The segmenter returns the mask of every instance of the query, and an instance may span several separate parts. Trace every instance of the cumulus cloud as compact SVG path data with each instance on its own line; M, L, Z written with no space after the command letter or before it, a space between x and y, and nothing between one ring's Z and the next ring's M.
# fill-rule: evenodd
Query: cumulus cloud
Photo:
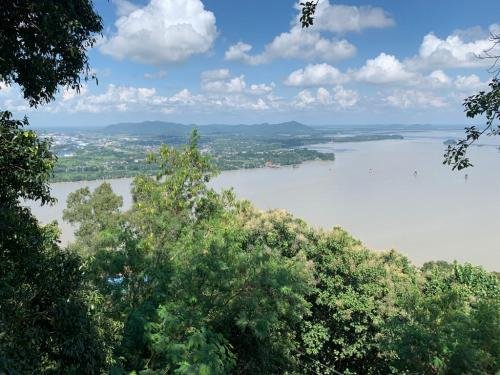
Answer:
M447 103L445 99L430 92L414 90L396 90L385 98L385 102L391 106L400 108L404 109L413 108L441 108L447 106Z
M158 70L158 71L150 73L144 73L144 78L149 79L162 79L166 77L167 73L167 71L165 70Z
M202 81L222 80L230 77L230 71L227 69L217 69L215 70L210 70L202 72L201 77Z
M318 3L315 18L314 28L308 29L301 29L299 20L300 10L292 22L290 30L277 35L271 42L266 45L261 53L252 54L252 46L244 42L239 42L230 46L225 55L226 60L238 61L252 65L264 64L278 58L312 60L318 59L331 62L352 57L356 52L356 47L344 39L321 35L325 31L331 33L359 32L369 28L384 28L394 25L394 20L382 8L367 6L360 6L333 5L327 0ZM299 11L300 6L296 3L296 7Z
M102 52L119 59L127 58L138 62L150 64L162 64L183 61L193 55L207 52L212 46L217 35L216 22L214 14L204 9L203 3L199 0L152 0L143 7L137 7L124 0L117 1L119 17L115 23L116 31L113 35L104 38L99 47Z
M334 88L334 98L335 102L339 104L340 106L344 108L351 107L357 104L359 97L358 93L354 90L346 89L343 86L339 85Z
M285 59L299 59L308 60L319 59L327 61L335 61L352 57L356 51L356 47L344 39L326 38L322 37L318 31L304 30L298 27L293 27L289 32L285 32L275 37L272 42L266 45L263 52L259 54L251 54L252 46L246 43L239 42L229 47L225 54L225 60L238 61L252 65L257 65L271 62L272 60L280 58Z
M359 32L365 29L372 28L385 28L393 26L395 23L392 17L382 8L369 6L352 6L332 4L327 0L318 2L317 9L315 14L314 27L320 30L324 30L337 33L354 32Z
M431 72L427 78L427 80L432 87L442 87L450 85L451 81L451 79L446 73L441 70L436 70Z
M244 79L244 75L240 75L240 76L228 79L229 80L202 80L201 86L204 91L216 92L223 93L238 93L243 92L246 88L246 83Z
M485 89L487 88L487 84L486 82L482 82L479 77L475 74L472 74L467 76L458 75L454 82L455 87L461 90L474 90Z
M257 84L251 84L248 93L255 95L257 95L270 94L273 90L275 86L274 82L269 83L271 84L263 84L265 83Z
M307 89L300 91L295 97L292 103L292 105L298 108L308 108L312 106L317 106L328 107L332 109L342 109L351 107L358 103L359 97L357 92L353 90L349 90L338 84L334 89L330 91L323 87L318 88L316 92L314 93Z
M131 3L130 1L124 0L113 0L114 5L115 4L116 8L116 12L119 17L126 16L133 12L134 11L140 8L140 7L135 4Z
M74 98L78 95L85 95L88 91L88 87L86 84L82 84L79 90L78 90L71 88L65 88L62 92L62 101L66 101L70 100Z
M308 64L305 68L296 70L289 75L284 82L286 85L293 86L301 86L305 87L309 86L332 85L341 84L347 82L349 79L347 75L342 73L334 67L325 63L320 64Z
M366 60L366 64L354 73L355 78L359 81L378 84L385 83L392 83L406 81L412 78L412 73L408 72L405 67L395 56L383 53L373 59Z
M482 59L478 58L493 46L493 44L489 37L489 33L482 31L476 28L465 30L457 30L452 34L443 39L432 33L425 35L419 49L418 55L408 60L407 63L408 67L415 69L458 68L468 68L486 66L492 63L486 59ZM494 24L489 27L491 33L500 28L499 25ZM490 51L494 54L500 54L500 46L497 46L496 51Z
M272 92L275 86L274 83L266 84L264 83L247 85L244 74L236 77L232 77L228 69L219 69L217 70L211 70L202 72L201 77L201 87L203 91L218 93L240 93L256 95L268 94Z
M273 85L257 84L250 85L243 91L229 89L225 87L218 91L212 91L196 94L187 89L183 89L171 95L160 95L155 88L124 86L109 84L104 92L97 94L92 94L85 90L78 95L73 91L69 90L62 93L60 100L42 107L42 110L49 112L64 112L73 113L77 112L96 113L123 112L137 112L166 113L181 112L186 110L198 112L220 110L240 110L261 111L273 108L278 109L281 105L280 100L274 97L271 92ZM10 98L9 103L13 109L18 109ZM215 76L210 73L205 76Z
M11 90L11 86L7 84L3 81L0 81L0 95L4 95L8 94Z

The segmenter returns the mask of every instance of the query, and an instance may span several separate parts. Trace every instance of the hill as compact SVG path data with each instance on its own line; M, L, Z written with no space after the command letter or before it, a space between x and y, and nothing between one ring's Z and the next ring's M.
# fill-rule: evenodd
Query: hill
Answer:
M248 125L239 124L237 125L217 124L205 125L186 125L178 123L155 121L144 121L146 122L128 123L119 123L106 126L103 131L108 134L112 134L145 135L143 136L158 135L176 137L183 137L188 136L192 129L197 128L201 135L232 135L236 136L240 135L249 136L288 136L309 135L316 134L317 130L295 121L272 124L267 123Z

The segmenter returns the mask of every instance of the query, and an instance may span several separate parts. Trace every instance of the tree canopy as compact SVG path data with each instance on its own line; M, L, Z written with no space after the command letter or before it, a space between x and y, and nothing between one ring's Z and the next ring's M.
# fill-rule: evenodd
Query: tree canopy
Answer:
M99 319L93 310L98 304L82 273L80 255L60 249L58 242L59 231L54 223L42 227L23 203L24 199L39 201L42 205L52 203L48 184L56 159L50 148L50 141L38 139L35 132L25 129L29 120L15 120L9 111L0 111L0 373L13 374L39 373L44 374L96 374L106 368L111 359L104 334L107 319ZM0 81L10 84L17 83L32 106L51 101L60 86L67 86L77 90L80 86L80 74L88 78L89 68L86 51L95 41L94 34L102 29L101 20L93 10L92 1L31 1L15 0L0 3Z
M44 1L22 0L0 1L0 80L8 83L16 83L20 86L25 98L31 105L35 105L51 101L58 89L62 86L67 86L78 90L81 84L81 74L86 78L92 77L87 55L87 50L96 42L96 34L102 31L102 20L93 8L92 0L58 0Z
M103 309L100 314L112 318L114 370L125 373L234 374L276 373L303 374L388 374L413 373L448 374L459 368L461 373L493 373L500 368L500 334L498 296L500 283L497 275L469 265L430 263L419 269L397 252L372 252L339 228L328 231L316 230L285 212L277 210L265 212L255 209L249 202L236 200L230 191L216 192L207 185L213 173L209 160L198 151L195 134L183 149L164 147L149 159L161 166L158 178L138 177L133 181L133 205L128 211L119 211L121 201L106 183L94 190L80 189L69 196L65 218L79 225L74 250L83 256L85 273L93 290L98 291Z
M47 141L39 140L34 132L25 129L28 120L14 120L9 112L0 112L0 340L0 373L13 374L317 374L472 374L495 373L500 370L500 284L498 275L470 265L431 263L418 268L397 252L373 252L340 228L325 231L315 229L284 211L258 211L249 202L237 200L231 191L216 192L208 182L217 172L207 157L198 148L196 132L184 148L162 147L148 159L160 170L156 178L141 175L133 181L133 206L124 212L121 199L106 182L93 191L85 187L69 195L64 219L77 226L76 241L64 250L59 245L57 224L41 225L21 202L26 198L50 205L49 179L56 159ZM0 27L0 79L18 83L32 106L51 100L60 85L78 88L81 74L89 73L86 52L102 26L89 1L18 1L0 5L0 14L6 20ZM471 113L493 114L489 100L480 96L470 102ZM311 11L302 22L312 25L315 2L309 4Z

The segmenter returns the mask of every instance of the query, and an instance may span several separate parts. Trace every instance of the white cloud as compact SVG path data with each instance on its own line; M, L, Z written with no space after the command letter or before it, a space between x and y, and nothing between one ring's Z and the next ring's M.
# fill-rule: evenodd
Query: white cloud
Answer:
M228 69L219 69L217 70L211 70L202 72L201 77L201 89L207 92L218 93L238 93L256 95L270 94L276 85L274 83L266 84L264 83L247 85L244 74L236 77L232 77Z
M7 95L11 90L11 86L7 84L3 81L0 81L0 95Z
M418 55L407 61L407 67L414 69L458 68L468 68L484 66L491 64L491 60L478 58L478 56L484 55L485 51L491 48L493 44L489 38L489 34L476 28L465 30L457 30L452 34L443 39L432 33L425 35L421 44ZM493 32L500 26L493 23L490 27L490 31ZM497 46L497 50L490 52L500 54L500 46Z
M257 95L270 94L273 90L275 86L274 82L272 82L268 85L263 83L259 84L251 84L248 93L255 95Z
M351 107L358 103L359 97L358 93L354 90L344 89L343 86L339 85L334 88L334 99L337 104L344 108Z
M126 0L113 0L114 5L115 4L116 8L116 12L119 17L126 16L133 12L134 11L140 8L140 7Z
M207 111L211 112L215 110L242 110L259 111L280 107L280 101L271 95L273 85L252 85L243 92L236 90L224 88L220 91L194 94L187 89L183 89L170 96L166 95L160 95L155 88L120 86L110 84L102 94L90 94L86 90L79 95L75 95L69 90L62 93L61 99L40 108L48 112L64 112L73 113L78 112L95 113L118 112L143 112L164 113L181 112L185 110L202 112ZM18 109L18 105L11 100L9 103L13 109Z
M404 109L413 108L441 108L447 106L447 103L445 99L430 92L414 90L396 90L391 94L384 99L386 103L392 106Z
M331 85L341 84L346 82L349 80L348 76L342 73L334 67L325 63L313 65L309 63L305 68L294 71L288 76L284 83L290 86L302 86L306 87L308 86Z
M144 78L149 79L162 79L166 77L167 73L167 71L165 70L158 70L158 71L150 73L144 73Z
M455 87L461 90L471 90L486 89L487 87L487 83L481 81L479 77L475 74L472 74L467 76L458 75L454 82Z
M130 110L146 110L155 107L164 103L165 101L162 97L157 95L155 88L147 88L124 86L119 86L111 84L107 86L105 93L99 94L88 94L85 92L80 95L76 95L70 91L63 92L62 101L48 106L50 110L54 111L81 112L98 113L112 111L117 111L122 112Z
M88 89L87 85L83 84L82 84L79 90L79 91L75 89L69 88L65 88L62 93L62 101L66 101L70 100L74 98L78 95L84 95L87 93Z
M302 90L296 95L295 100L294 102L296 106L300 108L303 107L307 107L312 104L316 102L316 98L313 96L309 90Z
M340 85L337 85L332 91L328 91L325 87L319 87L314 95L311 91L307 89L301 91L297 94L292 102L292 105L298 108L308 108L314 106L328 107L332 109L342 109L354 106L358 101L359 97L357 91L346 89Z
M262 53L251 55L252 46L243 42L239 42L229 47L225 54L225 60L240 61L247 64L256 65L268 63L275 59L296 59L309 60L320 59L326 61L335 61L352 57L356 51L356 47L344 39L339 40L335 39L328 39L321 36L319 32L293 27L289 32L285 32L275 37L272 42L266 45Z
M320 30L324 30L337 33L352 32L359 32L365 29L372 28L386 28L394 25L395 23L391 16L383 8L368 6L352 6L332 4L327 0L318 3L314 21L314 27Z
M358 32L368 28L384 28L394 25L394 21L382 8L367 6L360 6L333 5L327 0L323 0L318 3L315 15L314 28L302 29L299 22L300 11L292 21L290 30L277 35L270 43L266 45L261 53L251 54L252 47L249 43L239 42L230 46L225 54L226 60L237 61L252 65L264 64L279 58L287 59L320 60L331 62L352 57L356 52L356 47L344 39L332 38L321 35L321 31L340 33L351 31ZM295 9L299 10L300 6L296 4Z
M239 93L243 92L246 88L246 83L244 79L244 75L241 75L238 77L231 78L227 80L202 80L201 86L204 91L216 92L221 93Z
M334 101L333 100L332 96L328 90L322 87L318 88L316 96L317 101L323 105L328 105L332 103Z
M355 78L359 81L380 84L400 82L409 80L413 77L412 73L408 72L405 67L395 56L383 53L373 59L367 60L364 66L354 73Z
M435 70L430 73L427 80L433 88L434 87L441 87L450 85L451 81L450 77L444 72L441 70Z
M219 69L215 70L211 70L202 72L201 77L203 81L220 80L226 79L230 77L230 73L228 69Z
M213 13L204 9L203 3L199 0L151 0L146 6L139 8L129 7L129 3L125 1L119 1L118 11L122 14L115 23L117 29L115 34L103 40L100 45L100 50L104 53L119 59L128 58L142 63L159 64L183 61L193 55L207 52L211 47L217 35L215 17Z

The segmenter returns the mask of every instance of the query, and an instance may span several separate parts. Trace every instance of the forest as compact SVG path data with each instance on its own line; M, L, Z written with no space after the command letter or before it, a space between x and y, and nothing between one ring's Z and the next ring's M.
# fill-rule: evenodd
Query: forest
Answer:
M2 185L1 199L11 199L11 211L2 210L1 295L0 369L7 374L27 373L194 374L436 374L495 373L500 367L500 276L469 264L433 262L417 267L399 252L373 252L340 228L319 231L283 211L262 212L247 201L238 201L231 191L216 192L206 185L217 171L197 146L198 135L194 131L188 144L181 149L164 146L148 158L159 170L157 176L137 176L133 183L133 207L122 212L122 201L105 182L94 191L84 188L70 194L63 219L78 226L76 241L66 249L59 249L57 223L41 227L27 210L15 203L19 191L25 196L51 201L46 183L55 159L47 145L3 115L3 126L10 125L10 140L27 138L25 152L38 155L25 175L15 175L8 186Z
M418 268L399 252L373 252L342 229L318 230L282 210L260 211L251 202L238 200L231 190L217 192L207 185L218 171L208 156L200 151L198 132L194 129L184 147L161 146L147 157L155 176L137 175L132 184L133 206L123 211L123 201L105 182L92 192L87 187L69 194L64 220L77 226L76 240L65 249L60 245L58 223L42 225L22 202L29 199L44 205L51 204L50 183L57 161L49 140L41 138L29 126L28 118L18 120L9 110L1 110L0 123L0 374L190 374L496 374L500 369L500 274L469 264L430 262ZM86 53L96 42L96 34L102 31L102 21L88 0L57 1L41 2L18 0L0 3L0 78L8 84L16 82L31 107L51 102L61 86L80 87L82 78L93 79ZM466 103L470 118L484 112L492 122L499 117L499 80L493 80L488 93L481 92ZM449 146L446 163L465 168L470 166L465 149L482 134L469 128L470 138ZM307 2L304 22L312 24L311 2Z

